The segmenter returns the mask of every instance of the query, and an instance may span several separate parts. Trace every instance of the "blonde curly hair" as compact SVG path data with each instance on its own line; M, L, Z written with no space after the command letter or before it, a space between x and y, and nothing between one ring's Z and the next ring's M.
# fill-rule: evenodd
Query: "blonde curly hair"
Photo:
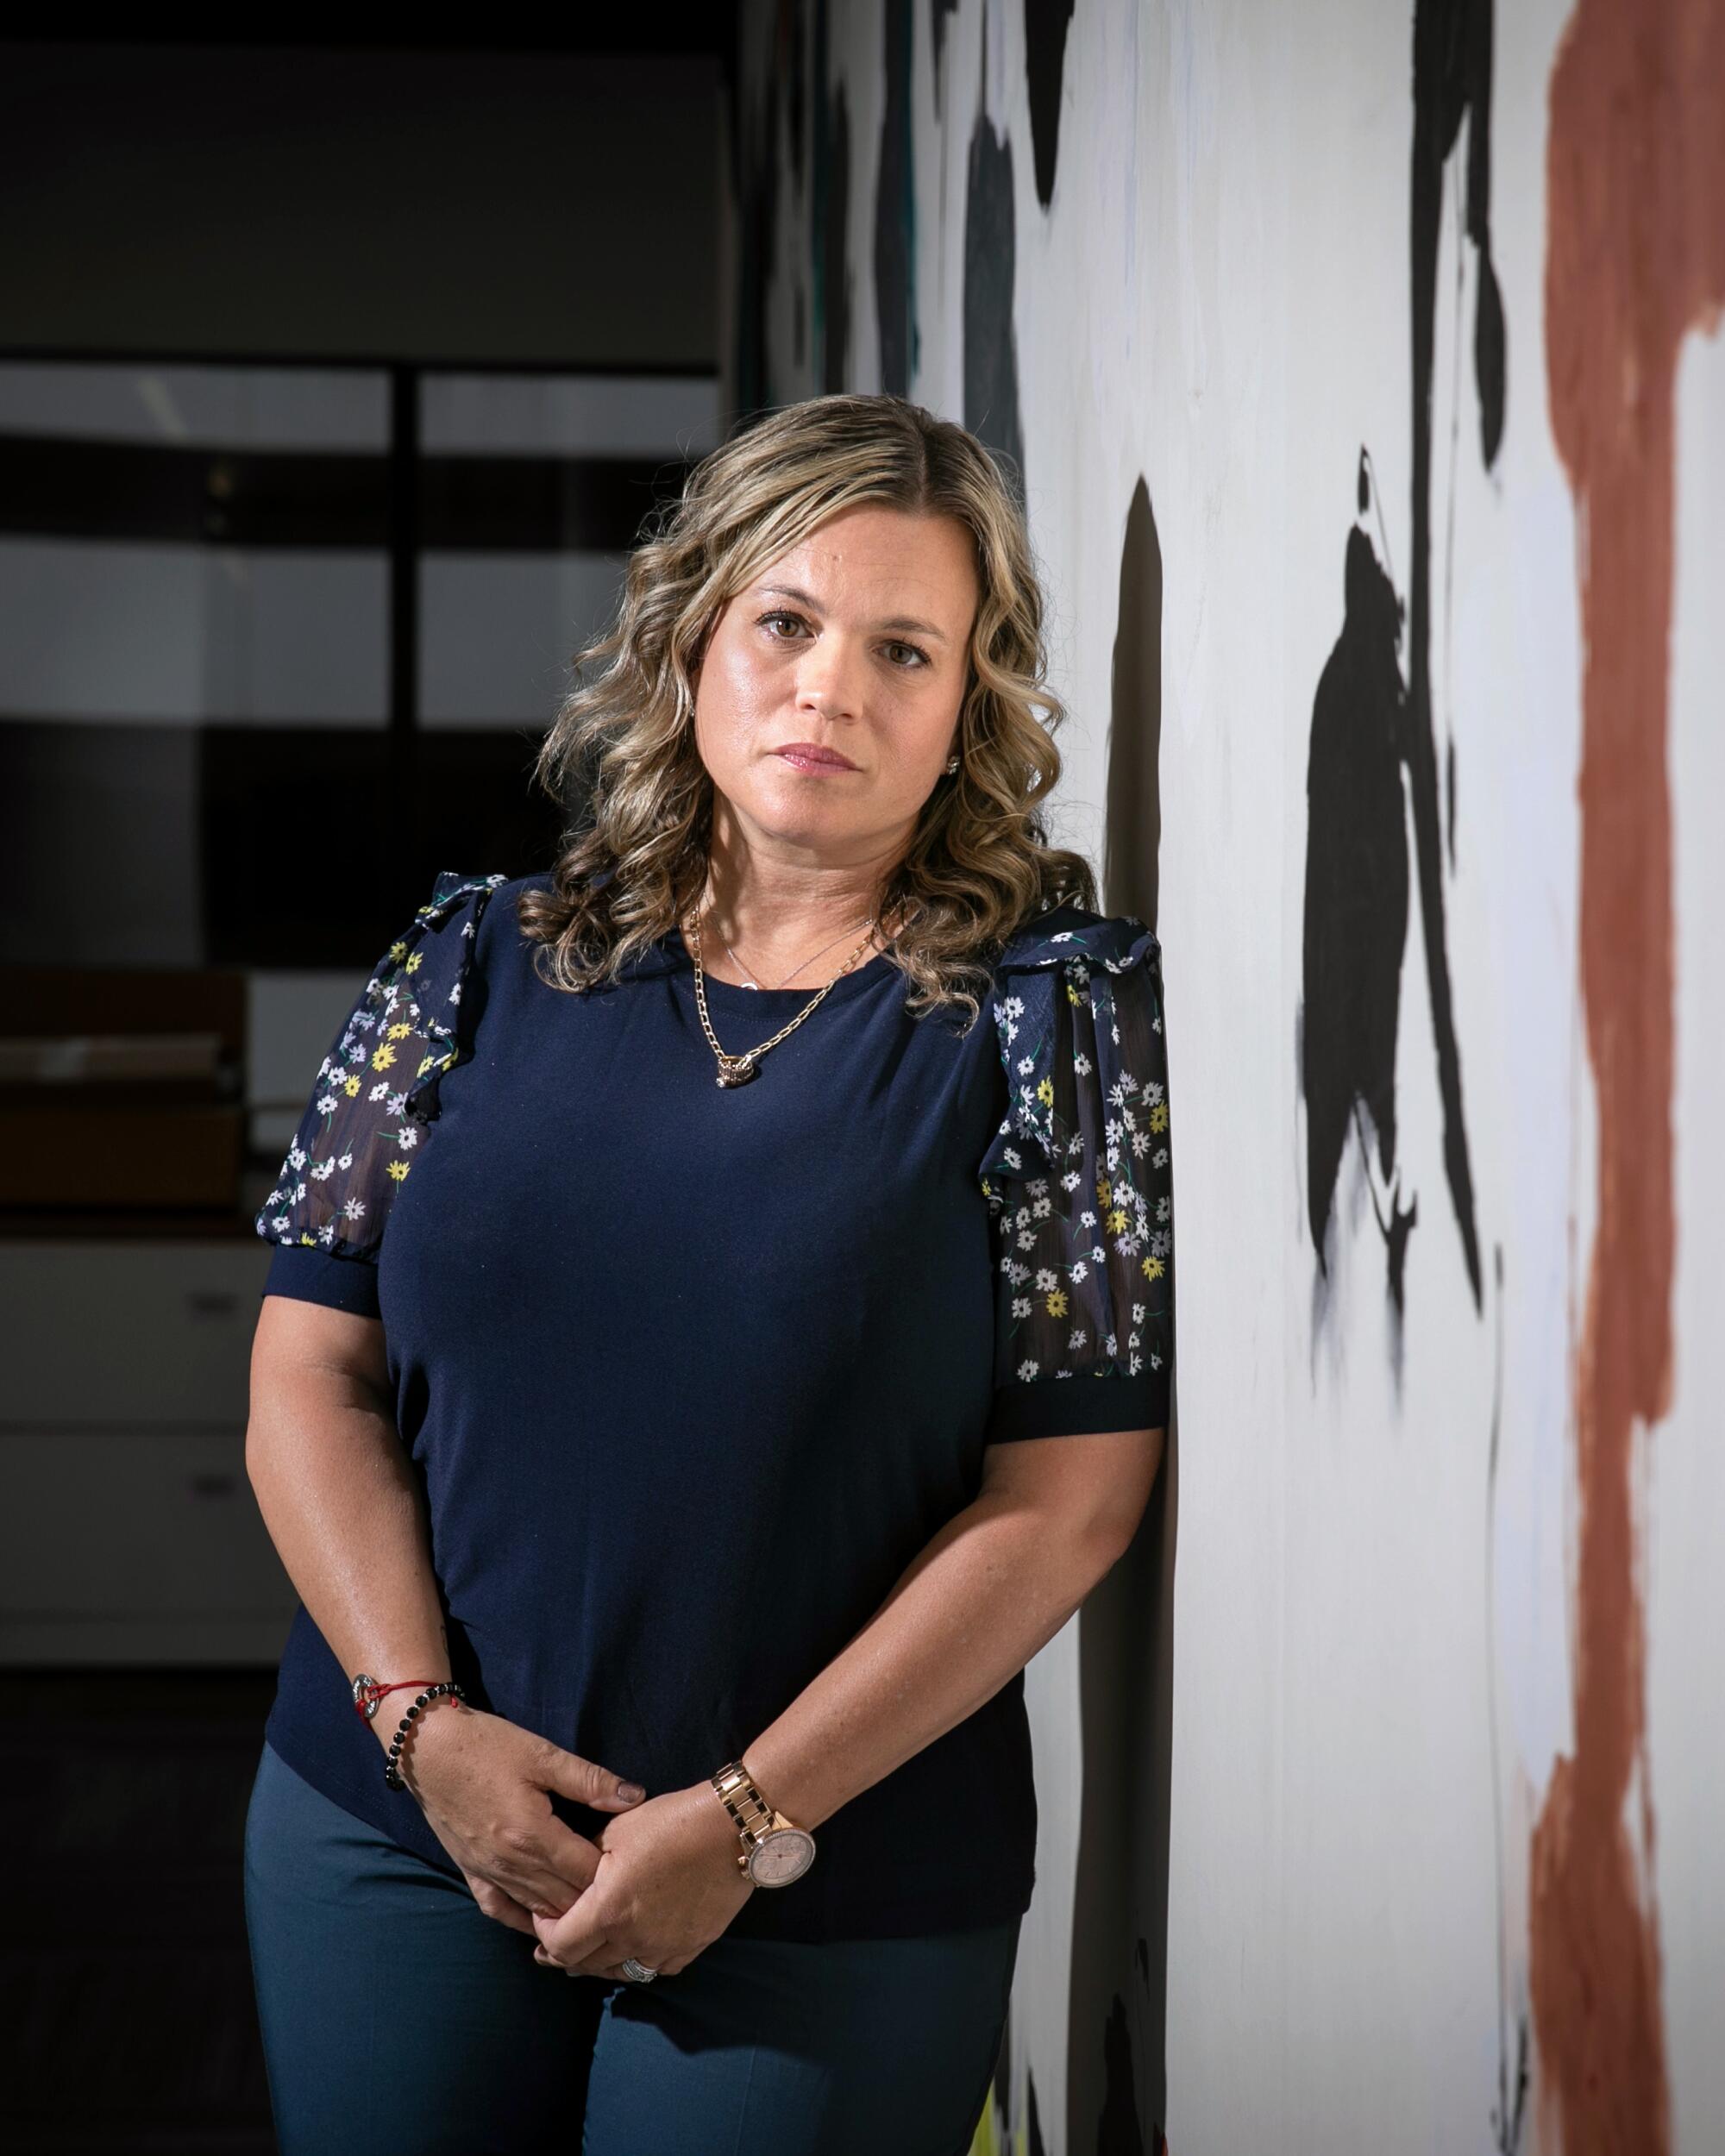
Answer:
M970 432L897 395L837 393L798 401L761 417L705 456L631 555L614 628L576 654L576 670L600 669L566 698L537 756L534 775L568 818L548 888L523 893L517 911L543 978L569 992L597 986L689 915L706 888L714 787L695 745L694 686L707 638L727 600L830 518L864 503L958 520L972 534L979 587L958 734L959 770L938 782L879 898L886 950L912 984L906 1007L916 1014L945 1005L977 1017L1000 946L1020 924L1063 901L1096 910L1095 874L1082 856L1049 843L1042 812L1062 769L1052 736L1067 713L1045 681L1044 604L1019 499L991 451Z

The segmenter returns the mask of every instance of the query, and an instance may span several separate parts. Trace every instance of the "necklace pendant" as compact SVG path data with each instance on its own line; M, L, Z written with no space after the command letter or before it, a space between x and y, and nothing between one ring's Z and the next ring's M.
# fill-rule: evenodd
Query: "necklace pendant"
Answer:
M736 1087L749 1082L757 1075L758 1066L751 1056L746 1056L740 1057L728 1058L719 1065L716 1081L722 1087Z

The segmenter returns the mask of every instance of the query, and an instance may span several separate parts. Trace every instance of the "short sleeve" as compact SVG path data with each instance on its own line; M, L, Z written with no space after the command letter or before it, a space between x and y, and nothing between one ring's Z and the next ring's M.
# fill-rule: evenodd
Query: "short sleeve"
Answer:
M437 876L431 898L382 956L325 1057L271 1194L254 1219L255 1232L275 1247L263 1290L377 1316L376 1265L393 1201L419 1158L438 1112L437 1087L445 1071L471 1051L471 1029L461 1024L461 1006L471 980L478 926L486 901L505 876L468 877L448 870Z
M1079 915L1081 925L1049 933L1032 924L1008 943L996 970L994 1012L1009 1109L977 1171L995 1229L995 1391L988 1441L1166 1426L1174 1350L1171 1141L1159 940L1136 917Z

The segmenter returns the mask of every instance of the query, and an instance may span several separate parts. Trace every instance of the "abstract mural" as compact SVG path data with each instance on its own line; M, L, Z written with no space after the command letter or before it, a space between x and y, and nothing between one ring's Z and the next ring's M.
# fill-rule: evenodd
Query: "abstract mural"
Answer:
M1320 1265L1343 1144L1364 1116L1383 1194L1378 1218L1396 1310L1402 1310L1405 1245L1418 1206L1402 1204L1396 1186L1394 1077L1411 845L1443 1122L1445 1175L1474 1300L1481 1300L1480 1258L1446 932L1441 796L1453 810L1457 781L1453 741L1447 743L1440 781L1431 687L1433 379L1439 238L1446 166L1465 128L1465 232L1477 254L1472 349L1482 462L1492 466L1503 429L1506 326L1490 249L1491 0L1421 0L1414 11L1410 196L1411 444L1410 556L1405 599L1372 542L1388 548L1366 452L1359 457L1358 517L1344 545L1344 623L1314 697L1309 767L1302 1056L1308 1127L1308 1205Z
M1163 938L1189 1256L1170 1450L1136 1544L1027 1674L1041 1819L1038 1889L975 2156L1496 2149L1503 2156L1656 2156L1725 2148L1725 1870L1710 1857L1724 1760L1711 1639L1725 1634L1724 1487L1708 1323L1725 1253L1725 997L1720 580L1725 574L1725 364L1714 360L1725 309L1725 6L1721 0L1368 0L928 1L744 0L735 165L732 396L740 411L840 387L904 393L975 429L1020 491L1048 586L1066 769L1056 818L1097 865L1105 906L1149 920Z
M1673 1154L1674 932L1667 726L1676 462L1674 377L1679 345L1694 328L1716 334L1725 301L1725 10L1706 0L1643 0L1633 9L1582 0L1564 33L1551 80L1546 304L1547 388L1552 426L1587 542L1578 558L1583 633L1579 957L1587 1050L1597 1092L1596 1211L1576 1359L1575 1437L1580 1512L1575 1589L1574 1748L1556 1761L1534 1835L1531 1923L1533 2007L1551 2128L1570 2156L1634 2147L1660 2156L1672 2146L1656 1899L1650 1890L1656 1802L1646 1753L1644 1618L1634 1451L1635 1433L1664 1421L1673 1406L1672 1300L1678 1217Z

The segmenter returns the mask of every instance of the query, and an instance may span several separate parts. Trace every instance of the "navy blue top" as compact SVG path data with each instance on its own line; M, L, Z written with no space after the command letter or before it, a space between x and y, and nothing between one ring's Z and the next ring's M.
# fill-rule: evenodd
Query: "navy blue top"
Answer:
M988 1444L1165 1424L1173 1342L1171 1179L1158 941L1138 920L1067 907L1041 916L1007 943L979 1018L906 1012L906 980L885 954L850 971L741 1087L720 1088L681 937L668 932L617 982L571 994L539 976L514 900L549 879L445 875L375 970L325 1061L258 1232L275 1244L265 1289L382 1319L398 1433L424 1488L453 1672L472 1701L659 1793L699 1783L744 1750L871 1618L928 1539L977 1494ZM1005 1921L1032 1898L1037 1815L1021 1671L974 1713L819 1825L814 1865L789 1888L752 1895L733 1922L738 1934L805 1940L909 1934ZM266 1738L316 1788L459 1878L411 1792L386 1789L382 1746L352 1707L349 1679L302 1606L288 1639ZM806 988L759 991L707 977L709 1013L727 1052L757 1045L806 1004ZM556 1815L588 1835L608 1816L554 1794Z

